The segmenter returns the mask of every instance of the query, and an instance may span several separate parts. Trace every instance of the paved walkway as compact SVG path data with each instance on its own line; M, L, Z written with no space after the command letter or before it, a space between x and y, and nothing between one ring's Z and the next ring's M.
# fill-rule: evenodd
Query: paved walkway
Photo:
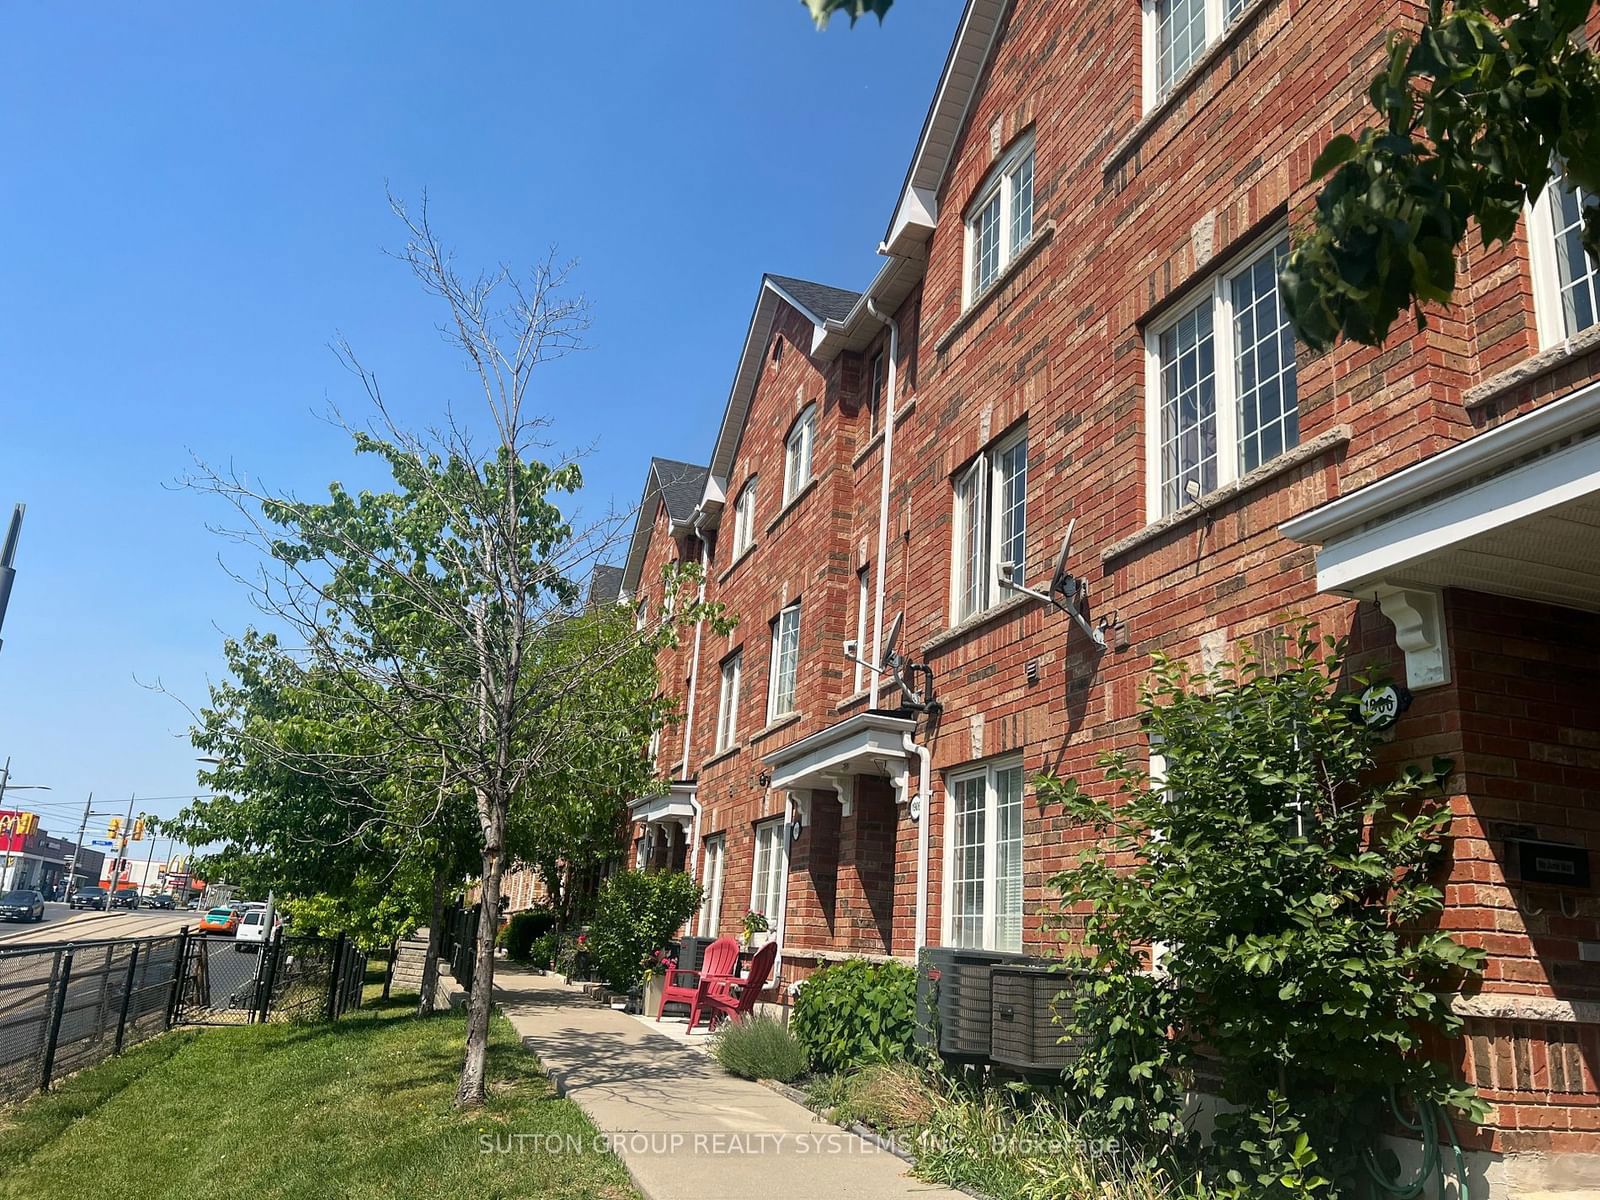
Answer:
M579 1104L609 1139L647 1200L740 1200L776 1196L815 1200L887 1200L910 1196L926 1200L965 1200L962 1194L909 1177L902 1160L816 1118L813 1113L764 1086L729 1076L708 1056L656 1032L634 1018L594 1004L556 977L519 972L496 964L497 1000L523 1039L567 1097Z

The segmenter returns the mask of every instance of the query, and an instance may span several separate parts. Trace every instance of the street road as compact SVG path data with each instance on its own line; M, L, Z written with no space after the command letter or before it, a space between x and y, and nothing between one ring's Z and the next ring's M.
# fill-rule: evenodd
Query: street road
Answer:
M15 948L19 945L51 942L174 935L183 925L195 925L202 914L192 911L167 911L150 909L101 911L72 910L64 903L46 903L43 923L0 923L0 946Z

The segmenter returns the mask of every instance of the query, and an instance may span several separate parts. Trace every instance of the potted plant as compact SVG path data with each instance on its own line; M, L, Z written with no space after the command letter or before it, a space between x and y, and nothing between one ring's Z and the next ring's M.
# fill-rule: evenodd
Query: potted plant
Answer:
M667 976L676 966L674 959L664 951L657 949L645 957L640 1011L646 1015L659 1011L662 993Z
M574 954L574 964L569 982L575 980L585 982L592 980L592 961L588 944L587 934L581 933L576 938Z
M753 910L747 910L741 922L741 943L747 950L752 948L754 937L758 934L770 932L771 926L766 916L760 912Z

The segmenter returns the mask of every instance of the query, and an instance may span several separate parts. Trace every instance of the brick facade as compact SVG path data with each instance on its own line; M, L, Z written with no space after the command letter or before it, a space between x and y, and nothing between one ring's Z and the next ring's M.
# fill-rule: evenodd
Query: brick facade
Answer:
M1025 781L1048 769L1105 788L1097 759L1111 747L1145 753L1135 702L1155 651L1206 664L1302 615L1350 641L1357 661L1406 678L1407 659L1374 601L1319 592L1318 550L1284 536L1279 525L1565 397L1600 377L1594 330L1541 353L1525 233L1506 249L1462 248L1456 306L1397 329L1385 347L1297 353L1298 444L1168 518L1149 507L1147 337L1267 238L1304 219L1316 196L1309 165L1326 139L1364 119L1364 91L1390 28L1416 22L1421 5L1254 0L1163 100L1142 113L1140 10L1120 0L971 3L956 48L980 47L981 72L956 111L943 87L928 128L948 118L955 137L935 172L926 136L910 179L938 178L917 203L937 211L912 253L901 255L900 213L890 231L891 263L868 294L900 329L885 555L878 553L887 413L873 413L873 361L888 348L887 325L848 294L809 299L765 279L692 531L657 503L646 509L625 585L633 601L648 595L664 561L708 559L707 594L741 619L735 632L663 655L662 684L696 715L660 739L662 777L693 782L697 807L688 866L707 836L726 838L720 932L734 935L752 896L756 826L800 815L804 830L788 842L783 982L833 956L914 954L919 867L915 761L903 794L882 771L857 773L852 793L818 786L789 797L769 787L772 756L867 709L870 702L840 644L865 629L864 657L878 635L874 593L883 572L883 624L904 613L900 649L931 668L941 713L918 721L914 737L933 753L927 796L926 942L946 938L950 775L975 765L1019 761ZM1600 911L1592 890L1543 887L1516 879L1507 838L1532 837L1595 849L1600 839L1600 615L1451 585L1443 591L1449 682L1416 690L1388 751L1394 763L1436 754L1452 758L1453 841L1444 927L1491 955L1467 1039L1447 1052L1498 1108L1493 1124L1466 1134L1476 1150L1599 1154ZM1072 561L1111 644L1101 653L1058 611L1007 592L975 620L954 620L954 486L979 454L1026 429L1026 581L1040 585L1070 519L1076 521ZM973 298L964 214L1000 157L1033 138L1033 239ZM1037 798L1026 783L1022 801L1022 941L1031 950L1051 947L1049 877L1076 858L1089 836ZM801 613L794 712L768 714L772 621L797 600ZM818 412L810 484L784 505L785 437L809 404ZM742 653L742 693L733 745L717 751L720 665ZM752 547L731 557L734 500L751 477L759 481ZM862 569L871 609L859 620ZM988 17L992 41L970 30Z

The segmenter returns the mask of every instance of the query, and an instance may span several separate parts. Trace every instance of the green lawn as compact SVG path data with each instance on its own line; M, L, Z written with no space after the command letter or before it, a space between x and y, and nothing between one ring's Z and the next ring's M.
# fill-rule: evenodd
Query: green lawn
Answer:
M56 1091L0 1113L0 1198L127 1196L150 1200L214 1197L230 1200L325 1200L332 1196L380 1200L529 1197L638 1200L618 1160L593 1148L594 1128L574 1104L555 1098L532 1056L522 1051L510 1023L496 1015L490 1053L491 1101L481 1111L457 1112L450 1106L465 1032L459 1014L414 1019L414 997L351 1013L333 1026L276 1025L180 1031L161 1037L58 1085ZM544 1135L570 1135L579 1149L552 1152ZM485 1153L485 1142L516 1148Z

